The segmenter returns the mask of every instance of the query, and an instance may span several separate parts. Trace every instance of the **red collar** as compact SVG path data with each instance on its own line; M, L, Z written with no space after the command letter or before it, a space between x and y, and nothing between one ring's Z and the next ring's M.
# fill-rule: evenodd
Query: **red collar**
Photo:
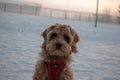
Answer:
M58 80L59 75L61 71L64 67L65 66L65 62L62 60L58 60L54 61L52 60L50 61L44 61L45 64L48 71L48 79L46 80Z

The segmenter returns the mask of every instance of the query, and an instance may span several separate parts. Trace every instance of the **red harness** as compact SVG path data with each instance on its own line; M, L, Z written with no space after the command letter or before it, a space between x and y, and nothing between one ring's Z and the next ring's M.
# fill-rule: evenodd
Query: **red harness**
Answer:
M58 80L59 75L61 71L64 67L65 66L65 62L63 60L59 60L57 61L49 61L51 62L47 61L44 61L45 64L48 71L48 80Z

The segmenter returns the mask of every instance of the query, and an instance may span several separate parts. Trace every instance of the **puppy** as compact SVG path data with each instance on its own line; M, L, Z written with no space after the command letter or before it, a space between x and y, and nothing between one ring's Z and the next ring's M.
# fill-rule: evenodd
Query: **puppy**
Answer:
M80 39L77 33L78 32L74 32L76 31L74 30L68 25L60 24L56 23L56 24L51 26L45 30L42 34L42 35L44 39L44 41L41 47L42 49L42 51L40 53L40 58L37 62L35 68L35 72L33 76L33 80L74 80L73 75L72 69L71 69L70 65L72 61L72 52L75 53L77 53L78 49L77 51L77 47L76 45Z

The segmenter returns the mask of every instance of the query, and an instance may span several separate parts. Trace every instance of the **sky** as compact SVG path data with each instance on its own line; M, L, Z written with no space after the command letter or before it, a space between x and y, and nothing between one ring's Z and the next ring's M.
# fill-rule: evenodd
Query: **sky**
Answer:
M23 1L27 2L25 1L35 3L39 3L43 6L41 7L54 8L66 10L78 11L85 12L95 13L96 9L96 6L97 0L13 0L16 1ZM118 15L118 5L120 5L120 0L99 0L99 13L109 13L113 15Z

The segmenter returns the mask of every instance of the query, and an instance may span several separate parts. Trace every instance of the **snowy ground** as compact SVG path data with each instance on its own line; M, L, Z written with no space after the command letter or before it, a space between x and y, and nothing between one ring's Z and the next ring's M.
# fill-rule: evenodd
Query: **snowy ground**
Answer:
M72 21L59 19L55 19L44 17L39 17L23 15L12 14L8 13L4 13L0 12L0 80L32 80L32 76L34 71L34 65L38 57L38 53L40 50L40 46L43 40L41 36L40 38L40 33L51 24L60 23L65 23L70 25L78 32L81 37L81 41L78 46L79 48L79 53L73 55L74 60L71 66L72 66L74 72L75 80L120 80L120 25L114 24L101 24L99 23L97 28L94 27L94 23L81 22L77 21Z

